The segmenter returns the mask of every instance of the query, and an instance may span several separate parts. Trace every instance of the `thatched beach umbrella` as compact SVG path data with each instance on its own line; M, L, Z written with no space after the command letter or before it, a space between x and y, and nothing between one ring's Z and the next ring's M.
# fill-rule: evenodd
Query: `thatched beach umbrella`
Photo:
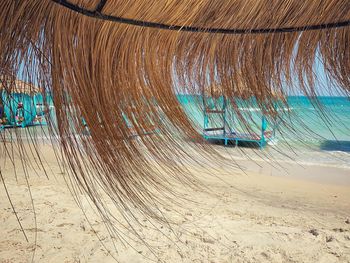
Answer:
M304 95L313 97L317 95L315 86L317 62L323 65L325 75L334 85L329 88L330 93L336 88L343 94L350 95L350 0L301 1L297 0L230 0L224 1L202 0L159 0L137 1L113 0L1 0L0 5L0 75L5 73L1 70L6 68L15 76L24 71L44 89L52 92L57 115L57 133L67 163L81 189L89 194L95 204L104 206L95 191L95 181L119 203L127 206L134 205L147 215L157 217L157 213L149 205L158 201L150 189L174 190L168 180L159 179L153 162L162 163L162 168L172 171L169 176L187 185L193 185L193 181L179 172L180 168L172 164L171 159L190 158L183 143L178 143L173 135L173 131L192 141L201 141L201 136L196 132L177 99L174 86L184 86L189 94L196 94L199 88L217 84L225 95L253 96L267 108L272 108L274 100L273 90L285 94L299 88ZM157 123L162 135L135 140L128 140L129 128L123 117L122 113L134 117L138 125L138 131L149 130L150 123ZM90 131L89 138L83 134L81 115L85 119ZM239 82L243 82L242 89L235 88ZM203 146L190 144L198 150Z

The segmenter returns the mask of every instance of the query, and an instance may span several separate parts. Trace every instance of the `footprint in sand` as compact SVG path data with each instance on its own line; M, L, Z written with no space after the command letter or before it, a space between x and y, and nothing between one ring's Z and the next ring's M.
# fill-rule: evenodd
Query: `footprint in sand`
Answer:
M62 223L55 226L59 227L70 226L71 226L75 225L71 223Z

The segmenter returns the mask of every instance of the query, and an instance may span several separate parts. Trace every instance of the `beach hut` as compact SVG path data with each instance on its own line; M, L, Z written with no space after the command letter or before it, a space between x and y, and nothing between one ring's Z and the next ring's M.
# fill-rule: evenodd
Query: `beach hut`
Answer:
M1 129L19 127L23 127L37 125L42 125L46 123L44 116L45 114L43 99L43 97L38 87L29 83L16 79L6 76L1 76L1 109Z

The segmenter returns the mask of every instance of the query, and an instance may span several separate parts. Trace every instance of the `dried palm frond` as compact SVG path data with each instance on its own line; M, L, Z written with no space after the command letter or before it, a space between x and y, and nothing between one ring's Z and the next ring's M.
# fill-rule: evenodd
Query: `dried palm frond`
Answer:
M90 1L80 0L70 1L50 0L1 0L0 5L0 75L23 76L31 82L52 94L57 117L57 133L65 158L79 185L93 200L97 205L104 206L95 191L96 183L122 206L134 205L152 217L157 213L148 205L158 200L151 192L155 190L171 190L171 183L159 176L157 163L177 180L186 184L193 184L192 180L181 172L177 159L191 159L179 138L186 138L192 141L201 141L201 137L179 103L176 95L180 93L200 95L218 93L230 99L254 97L266 114L275 118L280 113L275 110L276 93L282 98L299 88L304 95L311 97L317 96L315 69L320 62L324 67L326 76L335 84L329 90L347 95L350 91L350 29L345 22L350 20L350 2L346 0L305 1L295 0L229 0L225 1L197 0L176 1L172 0L131 1L125 0ZM150 130L154 130L155 125L160 134L131 139L134 133L141 135ZM82 117L88 126L89 136L85 133ZM233 109L239 114L241 109L233 104ZM191 146L205 150L201 144ZM221 87L214 90L210 87Z

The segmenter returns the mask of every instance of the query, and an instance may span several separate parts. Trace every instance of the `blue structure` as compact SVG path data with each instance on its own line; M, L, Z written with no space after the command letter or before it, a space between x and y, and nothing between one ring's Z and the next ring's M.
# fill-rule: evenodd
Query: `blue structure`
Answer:
M1 93L2 106L3 108L1 119L2 117L2 122L0 125L0 129L20 127L24 127L36 125L44 125L46 124L43 98L42 94L37 93L33 96L25 93L20 93L16 92L9 94L3 90Z
M227 121L227 103L226 98L223 96L219 98L219 103L212 98L203 98L204 114L203 137L207 140L222 140L226 146L228 142L233 141L237 146L239 142L245 142L257 144L261 150L269 141L270 141L274 138L275 134L274 127L272 127L272 130L267 130L268 124L265 116L261 116L261 126L260 133L240 133L236 131L232 131ZM222 126L218 127L209 127L209 115L215 115L222 120Z
M45 116L47 112L45 110L48 105L51 105L48 103L44 104L44 97L41 93L37 93L33 96L33 100L36 113L35 119L33 120L33 124L36 125L47 125L47 122ZM48 94L46 96L48 99ZM49 113L51 112L49 111L48 111Z

